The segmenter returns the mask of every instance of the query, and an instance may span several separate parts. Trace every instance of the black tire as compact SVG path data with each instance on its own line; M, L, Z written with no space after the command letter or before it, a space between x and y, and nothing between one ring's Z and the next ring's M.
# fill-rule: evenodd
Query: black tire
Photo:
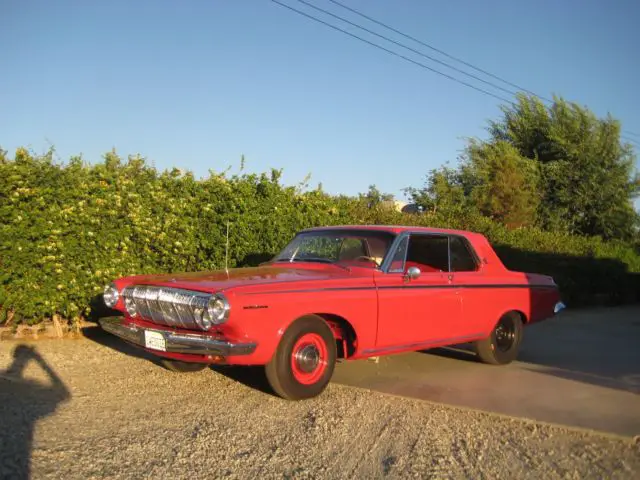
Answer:
M510 363L516 359L523 336L523 324L521 316L515 312L509 312L502 316L496 325L488 338L476 341L474 346L478 356L483 363L495 365L504 365Z
M197 372L205 369L209 365L205 363L186 362L175 360L166 359L162 359L160 363L166 368L174 372L181 373Z
M314 315L309 315L300 318L291 324L284 333L272 358L265 366L266 377L273 391L279 396L288 400L298 400L311 398L320 394L327 386L333 374L335 366L337 353L335 337L327 324L321 317Z

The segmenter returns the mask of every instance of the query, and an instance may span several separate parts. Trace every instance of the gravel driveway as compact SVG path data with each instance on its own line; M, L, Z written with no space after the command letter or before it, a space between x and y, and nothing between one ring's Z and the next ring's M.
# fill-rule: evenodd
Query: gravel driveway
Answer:
M364 478L399 477L496 479L533 478L640 478L640 446L627 440L490 415L333 384L317 399L296 403L286 402L260 390L264 383L257 370L211 371L186 374L174 374L139 356L119 341L92 332L91 339L35 342L30 344L0 341L0 479L31 469L31 478Z

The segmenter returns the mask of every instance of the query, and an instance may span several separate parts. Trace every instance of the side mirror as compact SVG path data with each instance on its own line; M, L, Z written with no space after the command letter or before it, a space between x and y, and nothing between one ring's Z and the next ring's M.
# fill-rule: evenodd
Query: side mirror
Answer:
M407 281L416 279L420 276L421 272L421 271L418 267L412 266L407 269L407 271L404 277Z

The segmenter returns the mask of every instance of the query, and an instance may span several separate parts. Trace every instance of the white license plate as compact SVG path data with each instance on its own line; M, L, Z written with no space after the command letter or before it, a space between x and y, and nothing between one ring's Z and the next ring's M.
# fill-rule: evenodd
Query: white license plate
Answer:
M166 351L166 341L163 335L158 332L145 330L144 332L145 340L145 344L146 348L163 351Z

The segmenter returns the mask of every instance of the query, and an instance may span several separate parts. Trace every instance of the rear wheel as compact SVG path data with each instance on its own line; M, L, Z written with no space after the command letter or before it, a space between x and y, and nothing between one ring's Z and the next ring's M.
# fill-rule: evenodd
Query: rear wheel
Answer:
M488 364L501 365L510 363L516 359L523 336L523 325L521 317L517 312L509 312L501 317L491 334L488 338L476 341L475 346L476 351L481 361Z
M310 398L318 395L325 389L331 378L334 370L336 359L336 343L332 331L321 317L314 315L310 315L300 318L291 324L282 337L277 349L269 363L264 367L268 381L274 392L285 399L296 400Z
M196 372L205 369L208 365L205 363L185 362L176 360L162 359L161 362L162 365L169 370L180 373Z

